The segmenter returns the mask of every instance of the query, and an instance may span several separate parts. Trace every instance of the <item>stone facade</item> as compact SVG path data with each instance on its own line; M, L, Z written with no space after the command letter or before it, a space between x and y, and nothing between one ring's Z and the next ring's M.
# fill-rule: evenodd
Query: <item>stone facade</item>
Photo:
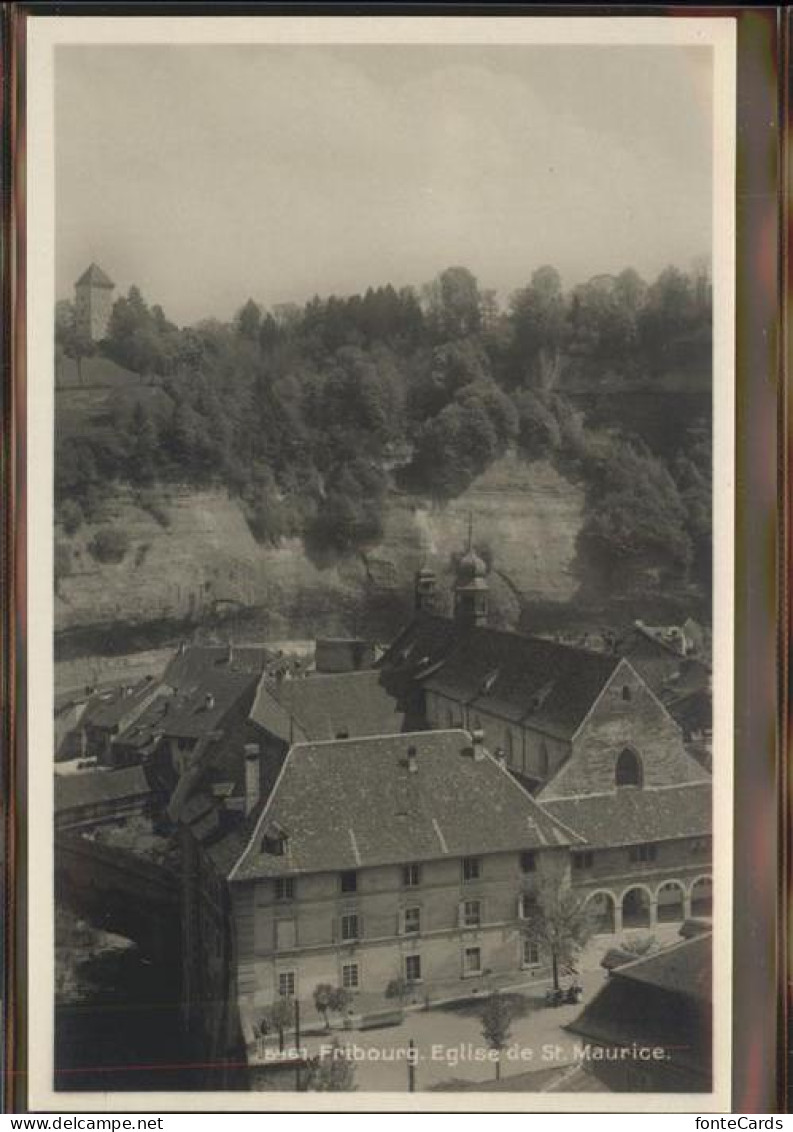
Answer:
M643 787L657 787L703 779L703 775L685 752L682 732L667 710L631 666L624 660L616 670L572 740L570 758L551 779L542 793L542 799L598 793L614 789L616 761L625 748L635 752L641 762Z
M522 896L552 877L556 885L570 880L568 848L538 850L526 861L517 847L515 852L482 854L477 879L465 879L463 858L449 858L356 870L356 892L343 892L340 873L298 875L287 893L278 881L266 880L232 886L240 994L264 1006L286 991L308 1002L318 982L347 987L353 991L382 995L391 981L402 977L428 993L438 984L459 983L488 971L503 973L527 971L541 974L540 957L526 954L521 926ZM417 866L418 884L406 886L404 868ZM355 939L344 938L355 930ZM523 869L531 861L531 872Z
M98 341L105 337L107 330L113 305L114 284L94 264L88 270L75 285L75 324L78 335L91 341Z

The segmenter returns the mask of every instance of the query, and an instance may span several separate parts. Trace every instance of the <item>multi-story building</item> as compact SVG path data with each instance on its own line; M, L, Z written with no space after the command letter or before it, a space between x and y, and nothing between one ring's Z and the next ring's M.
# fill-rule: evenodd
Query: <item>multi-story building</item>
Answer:
M486 566L472 551L462 560L455 600L455 616L451 619L436 615L433 571L423 567L416 579L416 616L385 653L381 665L393 685L412 690L413 704L432 728L459 727L482 730L486 742L550 813L583 838L587 844L572 854L573 884L593 901L602 931L619 932L624 927L653 927L657 922L681 921L688 915L711 915L711 780L709 772L687 752L682 728L644 677L625 656L582 649L487 627Z
M487 974L539 969L543 959L521 930L521 919L540 883L569 883L569 848L580 839L547 814L507 769L466 732L450 730L294 745L246 847L229 874L235 929L239 996L252 1009L285 994L308 999L319 982L382 995L393 980L433 987Z

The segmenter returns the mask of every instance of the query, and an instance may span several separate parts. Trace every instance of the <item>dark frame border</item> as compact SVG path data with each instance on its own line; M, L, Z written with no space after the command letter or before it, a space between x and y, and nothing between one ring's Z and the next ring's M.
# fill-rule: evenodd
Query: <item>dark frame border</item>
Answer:
M782 130L788 125L793 81L783 97L787 37L781 8L697 7L490 4L306 3L33 3L4 5L3 84L3 299L6 333L2 341L4 378L2 404L7 422L0 467L5 507L0 581L4 595L2 677L5 711L1 736L10 757L2 783L9 791L4 833L7 875L6 969L5 976L6 1108L23 1112L27 1103L25 989L27 977L25 861L26 829L26 649L25 354L24 71L26 21L29 16L79 15L332 15L601 16L712 16L736 19L738 31L737 167L736 502L735 799L734 855L733 1110L737 1112L784 1112L786 999L784 858L787 809L781 739L786 736L785 630L781 615L787 607L782 540L788 529L781 496L786 468L785 439L787 412L781 365L787 342L780 320L782 286L793 284L793 270L781 251L787 216L781 203Z

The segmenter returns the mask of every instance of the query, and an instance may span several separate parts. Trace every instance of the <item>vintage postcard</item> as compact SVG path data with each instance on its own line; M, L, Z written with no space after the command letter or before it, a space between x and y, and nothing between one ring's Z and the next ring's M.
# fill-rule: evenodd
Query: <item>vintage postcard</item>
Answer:
M30 1107L62 1109L723 1111L729 1107L732 817L735 27L732 18L30 18L26 45L30 980Z

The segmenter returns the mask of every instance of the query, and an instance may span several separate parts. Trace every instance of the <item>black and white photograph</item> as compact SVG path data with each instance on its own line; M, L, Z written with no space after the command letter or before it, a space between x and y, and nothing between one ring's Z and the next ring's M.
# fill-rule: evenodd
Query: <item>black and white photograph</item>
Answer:
M31 916L38 920L35 1008L53 1032L31 1059L38 1090L57 1106L133 1107L152 1095L207 1108L409 1107L477 1107L606 1110L714 1111L727 1087L730 938L732 406L732 26L719 19L260 19L235 35L231 20L42 20L30 54L30 152L43 171L29 189L30 255L29 358L31 515L51 540L33 563L31 635L31 754L33 834Z

